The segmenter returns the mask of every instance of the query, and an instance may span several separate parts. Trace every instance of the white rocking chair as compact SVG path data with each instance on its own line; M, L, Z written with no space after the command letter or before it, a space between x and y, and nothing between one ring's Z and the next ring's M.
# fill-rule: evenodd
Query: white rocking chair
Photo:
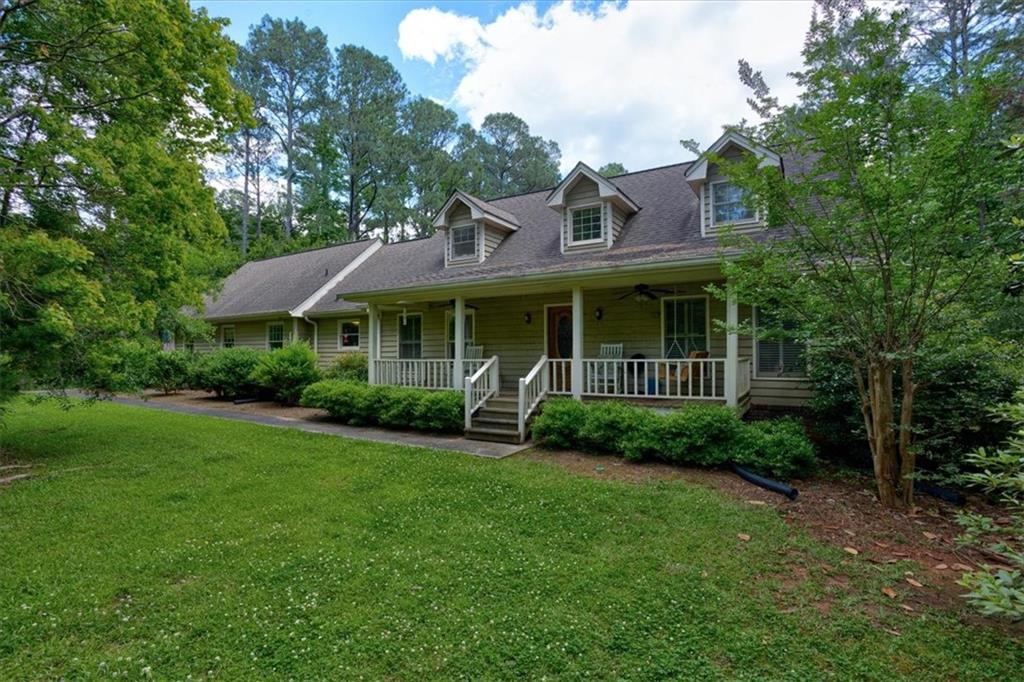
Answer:
M614 395L618 393L620 363L616 362L610 363L600 362L596 364L593 380L594 384L593 388L603 395ZM601 344L597 360L621 360L623 356L623 343Z

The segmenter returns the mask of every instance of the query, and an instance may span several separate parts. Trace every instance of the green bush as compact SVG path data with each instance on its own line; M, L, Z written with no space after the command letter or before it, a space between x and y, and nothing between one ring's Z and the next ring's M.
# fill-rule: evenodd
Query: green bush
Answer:
M386 386L372 386L360 382L326 379L307 386L300 401L302 405L326 410L332 418L351 425L377 425L387 428L417 430L448 433L462 431L464 403L462 394L454 391L434 391Z
M999 443L1008 434L1007 426L995 419L989 409L990 404L1010 400L1024 377L1020 349L989 338L982 338L972 342L925 348L916 362L915 373L920 384L914 400L914 439L920 465L927 471L941 474L937 478L946 479L959 473L964 453ZM832 458L860 464L870 462L864 424L852 371L843 359L819 353L809 362L809 375L815 392L809 405L815 420L814 430L821 437L823 449Z
M745 424L744 444L738 450L733 459L736 463L762 474L784 479L809 475L816 469L817 461L813 445L807 437L804 425L799 419L791 418L758 421Z
M565 398L557 398L546 401L543 405L540 412L533 422L532 431L533 437L537 442L549 447L560 449L582 448L580 444L579 434L583 427L586 417L586 410L584 404L576 400Z
M218 397L231 398L256 395L260 387L250 378L263 353L247 347L233 347L199 355L193 375L193 384L195 388L215 393Z
M356 352L347 352L338 355L324 372L324 378L351 381L366 382L368 378L368 361L366 355Z
M266 353L261 356L252 372L251 378L254 383L270 392L276 401L288 405L297 404L305 388L320 379L320 372L317 365L317 355L304 340Z
M744 423L731 408L711 405L694 405L664 413L613 401L588 403L567 399L553 399L546 403L533 424L533 438L545 447L620 454L630 461L658 460L676 464L712 467L723 466L733 461L762 474L787 478L812 472L816 463L813 446L799 421L791 420Z
M194 353L182 350L174 350L172 351L160 351L152 359L149 370L148 387L159 389L165 394L169 394L187 387L192 380L196 358Z

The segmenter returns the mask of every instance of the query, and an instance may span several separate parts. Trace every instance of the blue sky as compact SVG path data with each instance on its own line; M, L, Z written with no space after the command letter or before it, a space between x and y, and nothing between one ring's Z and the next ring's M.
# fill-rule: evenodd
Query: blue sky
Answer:
M747 94L736 78L736 60L742 57L764 72L771 86L785 102L798 94L785 74L800 67L799 53L810 14L810 2L772 0L664 2L383 2L194 0L192 4L231 21L226 33L237 42L245 42L249 27L266 15L299 19L324 31L332 47L352 42L387 57L399 70L412 93L436 99L457 111L462 118L477 126L489 112L511 111L525 119L534 132L561 144L563 171L581 160L595 166L618 160L632 170L682 161L690 156L677 143L684 137L710 144L724 125L751 115L745 101Z

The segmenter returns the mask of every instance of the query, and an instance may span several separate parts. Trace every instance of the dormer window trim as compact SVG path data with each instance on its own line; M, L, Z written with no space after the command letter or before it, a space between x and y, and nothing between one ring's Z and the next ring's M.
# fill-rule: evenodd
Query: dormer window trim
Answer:
M607 213L604 206L605 202L601 201L578 206L568 207L565 210L569 212L568 221L567 247L581 247L599 245L607 245L609 232L605 217ZM575 230L574 219L576 213L584 211L590 211L597 208L600 232L597 237L575 240Z
M447 238L450 242L449 247L449 263L455 264L479 262L482 251L481 238L481 226L479 221L473 221L471 222L463 222L455 224L448 228L448 233ZM456 241L455 237L457 232L462 232L468 229L472 231L472 238L473 252L460 255L456 254ZM461 240L458 244L469 244L470 240Z
M732 180L722 179L709 182L709 195L711 202L709 214L710 218L710 228L715 229L722 227L731 226L744 227L758 225L762 223L762 213L759 208L755 208L751 217L735 220L718 221L716 218L715 203L715 190L716 186L725 185L730 185L737 186Z

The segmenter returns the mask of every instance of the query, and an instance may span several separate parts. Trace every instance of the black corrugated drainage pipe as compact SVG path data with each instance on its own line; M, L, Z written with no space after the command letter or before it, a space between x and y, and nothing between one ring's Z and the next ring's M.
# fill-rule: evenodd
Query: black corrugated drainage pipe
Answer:
M798 490L786 484L762 477L741 467L734 463L731 463L731 467L734 473L749 482L765 489L782 495L791 500L795 500L798 495Z

